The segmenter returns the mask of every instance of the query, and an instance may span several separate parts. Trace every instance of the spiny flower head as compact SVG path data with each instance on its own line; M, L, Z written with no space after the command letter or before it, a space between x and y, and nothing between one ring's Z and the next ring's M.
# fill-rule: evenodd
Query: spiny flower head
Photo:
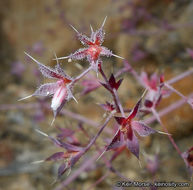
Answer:
M68 76L60 66L58 62L55 68L56 69L49 68L51 67L46 66L39 62L31 56L29 54L25 53L25 54L38 64L39 69L40 71L43 75L44 76L48 78L56 79L57 81L53 83L47 83L42 85L31 95L21 99L19 100L23 100L29 98L33 96L53 96L51 104L51 107L53 111L54 115L54 120L56 116L60 111L66 102L67 101L71 98L74 98L71 92L71 87L72 89L71 83L73 80L72 78Z
M142 99L140 99L130 113L128 117L124 118L125 117L115 117L115 118L117 122L120 126L120 128L117 132L113 138L111 142L108 146L106 150L107 151L111 149L117 148L122 146L125 144L128 149L139 159L139 146L138 139L135 134L135 132L139 133L137 134L144 137L156 132L158 132L157 131L149 127L144 123L140 121L133 121L138 112Z
M102 45L105 36L104 25L107 17L105 17L105 18L102 25L99 29L94 32L92 26L91 27L91 33L90 37L88 37L82 34L76 29L71 25L71 27L75 30L76 34L77 37L80 41L85 47L86 48L82 48L71 54L69 56L57 58L60 59L66 59L66 58L70 60L81 60L85 58L86 58L93 68L93 70L98 71L98 65L100 61L100 56L108 56L106 57L114 56L123 59L123 58L119 56L112 53L112 51L103 46Z

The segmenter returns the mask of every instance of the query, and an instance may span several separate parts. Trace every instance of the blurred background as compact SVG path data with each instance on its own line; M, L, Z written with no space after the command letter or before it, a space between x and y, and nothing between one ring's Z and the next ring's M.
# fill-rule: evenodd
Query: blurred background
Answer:
M55 122L55 127L50 126L53 116L52 111L44 106L51 99L32 98L18 103L19 98L32 94L37 87L46 81L38 70L37 65L24 55L24 50L45 65L54 66L54 51L59 57L68 55L83 46L76 40L75 33L68 24L73 24L80 32L90 35L90 23L96 30L100 27L105 17L108 16L105 26L106 36L104 44L116 54L127 59L137 72L145 71L150 74L154 72L163 72L167 80L189 69L193 64L193 52L187 50L193 48L193 2L189 0L129 0L100 0L94 1L68 0L33 0L29 1L21 0L0 0L0 58L1 62L0 71L1 78L0 83L1 88L0 99L0 190L34 190L53 189L60 183L52 184L57 174L58 163L30 164L31 162L44 159L56 151L56 147L50 142L35 132L36 127L53 136L57 134L57 127L69 128L78 131L77 121L65 115L58 116ZM154 179L161 181L190 181L184 163L174 149L166 136L160 135L153 135L146 138L141 139L140 148L148 155L159 155L159 166ZM193 120L191 107L187 105L183 106L168 114L162 118L169 131L173 136L182 151L186 150L193 145ZM97 123L101 123L104 112L98 104L111 100L110 94L101 88L81 97L82 86L75 87L75 96L79 101L78 105L71 100L64 108L82 115ZM141 181L151 181L153 177L147 170L144 155L141 155L142 161L142 169L134 156L125 150L114 162L114 167L129 179ZM86 189L104 175L107 169L100 161L93 164L88 172L84 172L70 185L66 189L73 190ZM120 97L125 107L131 108L140 96L142 89L132 76L128 73L123 75L124 79L119 91ZM86 61L68 63L63 59L62 66L69 75L76 76L89 65ZM111 72L116 72L124 66L121 60L113 58L104 58L104 69L109 76ZM192 93L193 81L193 76L189 76L173 86L185 95ZM111 172L95 189L110 189L120 178ZM177 95L172 94L169 98L165 99L158 108L161 109L180 99ZM97 142L102 148L107 143L103 140L107 137L104 133ZM85 124L87 134L95 134L97 130ZM83 134L79 132L76 138L86 143ZM151 126L161 130L161 126L155 122ZM93 154L90 150L84 159L88 158ZM74 170L79 167L79 163L72 169ZM65 173L62 179L68 178Z

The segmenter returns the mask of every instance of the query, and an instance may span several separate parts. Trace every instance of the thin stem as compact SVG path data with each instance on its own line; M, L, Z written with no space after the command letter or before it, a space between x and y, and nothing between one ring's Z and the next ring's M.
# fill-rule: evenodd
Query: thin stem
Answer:
M175 89L175 88L170 85L166 83L164 83L164 87L165 86L172 91L177 94L185 100L187 101L188 100L186 96L185 96L181 93Z
M59 186L54 189L56 190L63 190L65 186L66 186L76 179L79 175L93 164L99 155L98 154L94 154L94 155L86 160L77 170L68 177L62 182L61 182Z
M79 80L83 77L91 70L92 70L92 67L90 67L88 68L74 79L71 84L72 85L73 85Z
M59 186L54 190L62 190L63 188L64 187L70 183L74 180L87 168L97 159L100 153L93 155L89 160L87 160L83 163L79 169L78 169L70 176L64 181L62 182L60 186ZM99 131L96 135L90 142L84 150L85 151L81 154L85 154L96 141L99 136L102 132L112 117L113 113L109 115L102 126L101 127Z
M62 114L70 117L77 120L89 125L94 126L92 127L98 128L99 124L95 122L94 121L87 118L79 114L71 112L72 111L68 111L68 110L63 108L60 113ZM109 134L112 134L112 131L110 129L106 128L105 127L105 132Z
M186 71L171 79L167 81L167 84L171 84L176 82L188 76L193 73L193 68L189 69L191 70Z
M138 82L139 84L143 85L139 76L138 75L138 74L133 68L131 65L132 64L128 64L130 63L126 60L124 60L125 67L129 69L128 70L134 77Z
M125 117L125 114L121 103L117 93L116 89L113 89L114 95L115 93L115 98L118 105L120 112L121 110L122 117Z
M173 111L174 110L175 110L180 107L185 103L187 102L183 99L182 99L178 101L177 101L169 106L165 108L158 112L159 117L161 117ZM153 116L149 118L144 121L146 124L149 124L155 121L157 119L155 118L157 117ZM190 98L193 97L193 93L191 93L191 94L186 97Z
M162 122L159 115L158 115L157 111L153 108L152 109L151 108L152 112L156 118L157 120L163 128L163 129L167 134L168 132L168 135L167 135L172 144L178 153L182 158L184 160L182 156L182 153L175 142L171 135L170 136L168 131L164 124Z
M193 110L193 103L190 101L189 101L188 97L185 96L174 88L170 85L166 83L164 85L169 89L177 94L185 100L191 107Z
M87 190L91 190L92 189L100 183L109 175L110 171L108 170L104 175L100 177L97 181L90 186L89 187Z
M101 127L97 134L95 136L90 142L85 149L85 152L87 152L90 148L96 141L99 136L102 132L112 117L113 115L113 113L111 113L107 118L103 125Z

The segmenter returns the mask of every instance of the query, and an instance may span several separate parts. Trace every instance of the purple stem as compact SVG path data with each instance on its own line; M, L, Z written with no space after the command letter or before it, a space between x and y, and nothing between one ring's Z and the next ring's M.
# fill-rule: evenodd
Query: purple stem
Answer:
M90 67L88 68L78 76L73 80L71 84L73 85L79 80L83 77L91 70L92 70L92 67Z
M110 174L109 169L104 175L100 177L97 181L90 186L87 190L91 190L92 189L104 180L109 174L109 172Z
M165 115L169 113L174 110L175 110L180 107L185 103L187 102L183 99L182 99L178 101L177 101L169 106L165 108L158 112L158 114L160 118ZM155 118L157 117L153 116L149 118L144 121L146 124L149 124L155 121L157 119ZM188 94L188 98L189 98L193 97L193 93L192 92L189 96Z
M186 71L171 79L167 81L167 84L171 84L176 82L188 76L193 73L193 68L189 69L191 70Z
M163 123L162 122L159 115L155 109L153 108L151 109L154 116L155 116L157 120L163 128L166 133L168 133L168 135L167 135L172 144L178 153L182 158L184 160L182 156L182 153L175 142L171 135L169 135L169 133L167 129Z
M60 186L59 186L54 190L62 190L63 188L64 187L70 183L75 179L87 168L98 158L99 154L101 154L102 153L98 153L98 154L96 154L90 159L83 163L79 169L78 169L70 176L64 181L62 182ZM82 154L85 154L91 147L96 141L99 136L102 132L112 117L112 114L110 114L107 118L104 123L101 127L99 131L95 136L90 142L84 150Z
M182 100L183 98L185 102L187 102L191 107L192 109L193 107L190 102L188 102L188 98L174 88L170 85L166 83L164 83L165 86L172 91L177 94L181 97L182 97Z
M94 161L95 163L95 161L99 155L100 154L96 154L94 155L85 161L77 170L68 177L62 182L61 182L59 186L54 189L57 190L63 190L65 186L66 186L76 179L82 172L91 166Z
M99 131L95 136L90 142L85 149L85 152L87 152L90 148L96 141L99 136L102 132L112 117L114 115L111 113L107 118L104 123L101 127Z
M141 81L140 77L139 77L137 72L135 71L131 65L132 64L128 64L130 63L126 60L124 60L126 67L127 69L128 67L128 70L134 77L138 82L140 84L143 86L143 83Z

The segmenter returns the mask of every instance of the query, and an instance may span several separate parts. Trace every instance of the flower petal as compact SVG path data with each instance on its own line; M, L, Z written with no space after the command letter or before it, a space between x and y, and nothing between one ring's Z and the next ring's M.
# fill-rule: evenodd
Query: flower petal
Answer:
M126 145L129 150L139 159L139 145L138 140L134 133L133 132L133 136L132 140L127 139Z
M61 147L64 148L69 151L79 152L83 150L83 148L78 146L73 145L68 143L63 142L59 142L61 143Z
M72 78L66 74L64 70L61 68L59 63L57 63L55 67L55 70L61 75L62 75L65 80L66 83L68 83L72 81Z
M84 59L87 55L87 48L82 48L73 53L68 56L67 58L69 58L73 60L80 60Z
M100 55L109 57L113 56L112 51L107 48L103 46L101 47L101 51Z
M56 92L59 87L59 84L57 83L46 83L48 84L44 84L39 87L34 93L33 96L48 96L52 95Z
M118 124L121 125L123 124L126 118L122 117L114 117Z
M45 161L55 161L62 160L64 157L64 152L59 152L55 153L46 159Z
M137 114L142 100L142 97L137 103L130 113L130 114L127 119L128 120L130 120L134 118Z
M151 88L155 90L157 90L157 84L159 80L157 74L155 73L154 72L151 76L149 83Z
M117 83L113 74L112 73L109 79L109 83L111 87L111 88L115 88L117 90L121 84L121 83L123 79L120 79Z
M149 87L149 80L146 72L142 72L140 76L141 82L144 87L147 88Z
M80 41L84 46L86 45L89 46L87 45L92 45L94 44L90 41L92 40L90 39L86 36L84 35L79 32L78 31L76 28L71 25L70 25L75 32L76 32L76 37L77 35L78 40L80 40Z
M104 23L105 25L106 19L107 18L106 16L103 22L101 27L95 32L94 31L94 35L93 33L91 34L92 40L96 43L94 44L101 45L103 43L105 35L105 32L103 28L104 28Z
M67 167L66 163L63 163L59 166L58 171L58 179L63 175L68 168Z
M25 51L25 54L38 64L39 69L42 74L46 77L49 78L54 78L61 79L64 77L62 76L56 72L56 71L49 67L44 65L31 56L27 53Z
M157 132L157 131L147 126L146 125L145 123L138 121L132 121L132 124L131 122L132 127L139 135L144 137L154 133Z
M121 136L121 132L119 129L118 131L113 138L111 142L107 147L106 151L110 150L111 149L117 148L121 146L123 144Z

